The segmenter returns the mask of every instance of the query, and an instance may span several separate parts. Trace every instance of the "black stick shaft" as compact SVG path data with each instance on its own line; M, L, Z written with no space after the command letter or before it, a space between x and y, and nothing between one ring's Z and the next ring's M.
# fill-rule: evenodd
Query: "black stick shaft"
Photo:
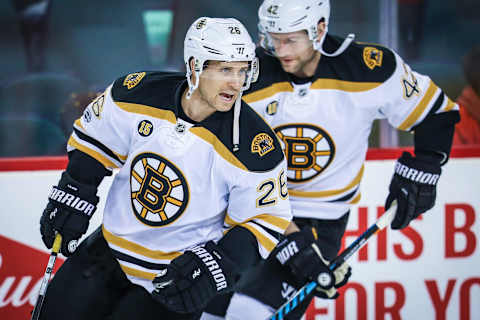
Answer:
M395 215L397 206L395 200L389 209L372 225L352 243L338 256L330 263L329 268L333 271L339 267L365 244L368 239L391 223ZM297 293L281 306L275 313L275 314L268 318L270 320L281 320L298 306L306 297L309 293L315 289L318 285L316 281L311 281L298 290Z
M52 249L42 281L39 292L39 295L32 314L31 320L38 320L40 316L41 310L44 300L48 285L49 281L51 277L57 256L61 246L62 239L61 235L57 232Z

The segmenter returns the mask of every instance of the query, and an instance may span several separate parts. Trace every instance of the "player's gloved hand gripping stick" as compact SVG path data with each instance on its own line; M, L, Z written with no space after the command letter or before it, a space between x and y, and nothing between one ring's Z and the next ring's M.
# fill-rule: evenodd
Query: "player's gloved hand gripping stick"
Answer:
M394 201L388 210L372 225L339 255L334 259L333 259L329 265L329 270L334 271L343 265L345 261L362 247L371 236L375 234L389 225L390 225L395 216L397 207L396 201ZM280 320L295 309L307 296L311 292L320 284L316 281L311 281L298 290L295 295L280 307L275 313L275 314L268 318L270 320Z
M39 295L32 314L31 320L38 320L40 315L41 310L50 278L53 271L54 265L59 251L61 246L62 240L62 236L58 233L57 233L54 241L52 249L42 281L40 286Z

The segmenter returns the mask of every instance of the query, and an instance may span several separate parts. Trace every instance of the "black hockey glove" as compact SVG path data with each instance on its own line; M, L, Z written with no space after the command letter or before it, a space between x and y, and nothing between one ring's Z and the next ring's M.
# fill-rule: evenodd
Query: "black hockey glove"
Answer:
M59 232L62 236L62 242L61 251L64 256L70 256L76 249L78 239L87 231L90 219L95 211L99 198L96 196L97 188L94 186L83 184L76 181L65 171L62 176L57 186L52 188L52 191L49 196L49 201L46 208L43 212L40 222L40 230L44 244L49 248L52 247L55 237L55 232Z
M233 263L221 250L213 241L209 241L203 246L198 246L186 251L180 256L172 260L168 267L157 275L153 281L155 289L152 293L154 299L165 305L169 309L178 313L193 313L198 312L204 309L209 301L216 295L220 293L224 293L232 289L239 276Z
M392 202L396 199L398 204L397 211L394 219L391 224L391 229L402 229L408 226L411 221L434 206L436 197L436 185L439 179L441 172L440 164L433 161L429 161L413 157L410 153L404 152L395 165L395 171L389 187L389 194L386 200L385 209L389 208Z
M339 295L336 289L346 284L351 274L351 268L345 263L334 271L329 270L329 262L323 257L310 228L305 228L301 231L289 234L286 239L282 240L270 255L276 258L280 264L288 267L301 286L308 281L316 281L318 284L316 295L319 297L329 299L336 299Z

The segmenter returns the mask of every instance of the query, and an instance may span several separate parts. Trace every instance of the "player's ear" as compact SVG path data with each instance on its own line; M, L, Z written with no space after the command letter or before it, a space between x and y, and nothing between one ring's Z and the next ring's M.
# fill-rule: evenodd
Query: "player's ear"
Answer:
M317 30L320 37L326 29L326 25L325 20L323 17L321 20L320 19L317 26Z

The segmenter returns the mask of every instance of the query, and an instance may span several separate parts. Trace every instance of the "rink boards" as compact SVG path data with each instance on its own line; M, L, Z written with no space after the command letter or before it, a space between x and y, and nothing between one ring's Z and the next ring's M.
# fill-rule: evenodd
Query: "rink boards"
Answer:
M354 273L340 298L335 301L317 300L310 307L306 316L307 320L378 319L480 319L480 216L480 148L454 149L450 162L444 168L439 182L436 206L422 217L412 222L409 228L399 231L385 230L372 239L350 261ZM27 159L0 159L0 204L1 208L0 227L0 319L28 319L36 299L36 295L48 258L48 251L44 248L39 231L39 218L44 207L50 187L57 182L66 163L66 158L31 158ZM398 149L385 150L369 150L361 186L362 196L359 205L353 208L343 243L348 245L383 213L383 206L393 169L394 160L402 151ZM101 201L90 225L89 233L101 223L101 214L111 178L106 178L99 191Z

